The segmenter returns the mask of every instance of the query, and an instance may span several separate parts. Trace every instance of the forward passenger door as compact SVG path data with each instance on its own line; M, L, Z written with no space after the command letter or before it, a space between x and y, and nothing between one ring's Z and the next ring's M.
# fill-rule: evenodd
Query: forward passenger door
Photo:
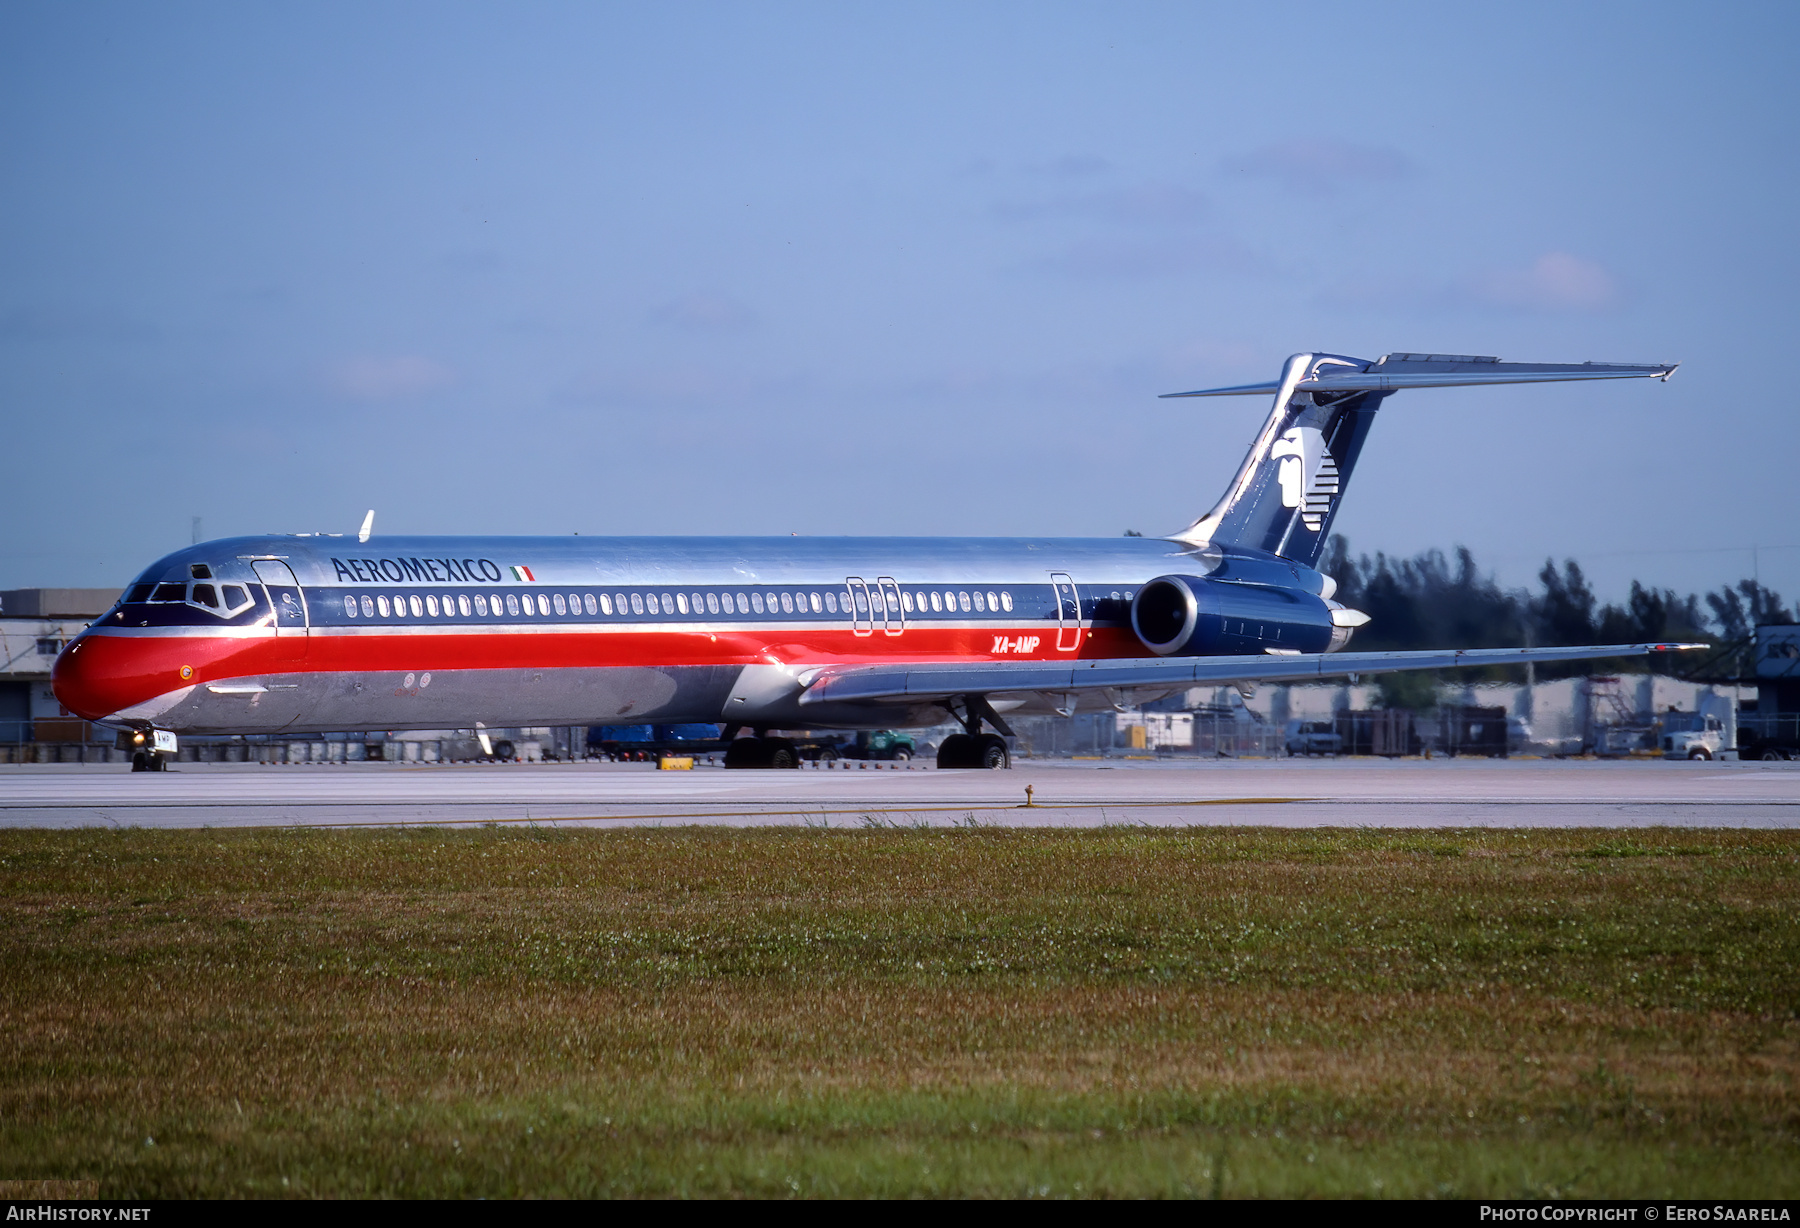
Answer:
M306 658L309 629L309 622L304 593L291 568L283 561L271 559L253 560L253 569L265 587L273 612L276 641L275 659L279 661L300 661Z

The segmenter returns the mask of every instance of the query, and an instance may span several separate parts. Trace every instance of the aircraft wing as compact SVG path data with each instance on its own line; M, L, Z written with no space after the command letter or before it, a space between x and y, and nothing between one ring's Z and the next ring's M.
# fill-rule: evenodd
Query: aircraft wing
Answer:
M1445 387L1631 378L1669 378L1680 364L1540 364L1505 362L1493 357L1394 353L1374 362L1344 360L1320 363L1311 377L1297 382L1294 391L1319 392L1392 391L1410 388ZM1263 383L1166 394L1162 398L1240 395L1273 395L1281 389L1279 380Z
M1164 688L1258 682L1292 683L1387 672L1623 657L1702 648L1707 645L1668 643L1520 649L1477 649L1280 655L1131 658L1066 662L986 661L963 663L826 666L801 677L806 688L798 699L801 706L829 702L927 701L971 694L991 696L1027 692L1056 694L1104 689Z

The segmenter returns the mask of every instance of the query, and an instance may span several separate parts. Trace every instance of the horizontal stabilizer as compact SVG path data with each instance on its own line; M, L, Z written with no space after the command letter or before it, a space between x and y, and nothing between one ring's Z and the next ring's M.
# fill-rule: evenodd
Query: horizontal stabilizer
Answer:
M1348 676L1412 670L1456 668L1638 656L1659 652L1699 649L1707 645L1670 643L1548 648L1442 650L1282 655L1104 659L1073 662L993 661L947 664L828 666L805 676L801 705L835 702L929 701L967 694L1065 693L1103 689L1171 689L1192 685L1223 685L1242 682L1296 683Z
M1395 391L1400 389L1631 378L1669 378L1680 364L1540 364L1504 362L1492 357L1395 353L1369 364L1323 364L1308 378L1296 383L1295 392ZM1164 394L1163 399L1184 397L1273 394L1280 390L1279 380L1255 384Z

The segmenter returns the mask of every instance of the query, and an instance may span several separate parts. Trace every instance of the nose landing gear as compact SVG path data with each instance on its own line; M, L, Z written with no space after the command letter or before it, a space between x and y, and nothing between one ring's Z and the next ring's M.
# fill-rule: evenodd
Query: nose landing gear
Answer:
M177 750L177 740L174 734L166 730L136 729L130 736L133 752L131 772L165 771L169 760L173 758Z

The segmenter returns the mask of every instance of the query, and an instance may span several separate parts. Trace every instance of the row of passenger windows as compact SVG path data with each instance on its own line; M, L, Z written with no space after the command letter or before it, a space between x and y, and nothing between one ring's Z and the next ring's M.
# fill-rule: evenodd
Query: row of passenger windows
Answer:
M886 615L894 600L879 589L848 588L844 590L722 593L633 591L628 593L534 593L349 595L343 598L345 614L350 618L490 617L597 615L803 614ZM1009 612L1014 608L1010 592L951 590L899 590L899 604L906 613Z

